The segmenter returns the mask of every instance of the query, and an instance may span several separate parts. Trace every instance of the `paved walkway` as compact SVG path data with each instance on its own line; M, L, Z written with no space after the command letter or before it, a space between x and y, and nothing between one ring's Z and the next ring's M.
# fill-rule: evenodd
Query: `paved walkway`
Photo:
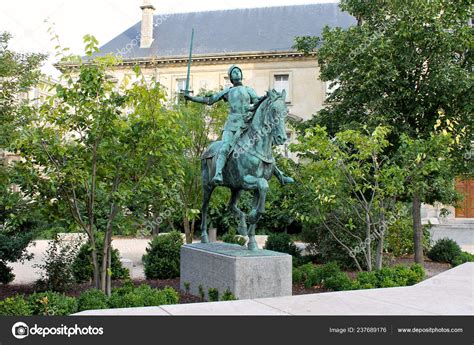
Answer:
M474 263L466 263L412 286L404 287L346 291L282 297L232 301L173 305L168 305L157 307L97 310L84 311L76 315L474 315Z
M43 262L43 257L50 241L48 240L37 240L28 247L28 253L35 255L32 260L23 262L9 263L9 266L13 267L13 273L15 274L15 278L12 284L29 284L34 282L40 278L40 269L34 266ZM129 264L125 266L130 269L130 274L133 279L143 279L145 278L143 266L141 259L143 254L145 254L149 239L117 239L112 242L113 247L119 250L121 257L129 261Z

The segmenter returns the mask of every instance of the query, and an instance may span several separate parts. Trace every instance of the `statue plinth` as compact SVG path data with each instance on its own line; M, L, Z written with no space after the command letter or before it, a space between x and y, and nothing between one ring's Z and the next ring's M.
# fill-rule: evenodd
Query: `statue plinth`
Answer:
M245 247L234 244L215 243L202 243L186 244L181 247L180 280L180 286L183 291L189 283L189 291L192 295L199 296L200 292L199 286L201 285L207 299L209 288L217 288L220 297L228 288L238 299L248 299L270 297L288 296L292 294L292 257L287 254L266 250L260 250L250 251Z

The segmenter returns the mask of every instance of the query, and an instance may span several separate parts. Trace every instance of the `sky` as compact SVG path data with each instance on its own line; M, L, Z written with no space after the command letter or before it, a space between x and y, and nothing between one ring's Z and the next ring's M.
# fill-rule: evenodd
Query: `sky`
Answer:
M9 46L13 50L23 52L39 52L49 54L48 60L42 68L43 72L56 77L59 73L52 65L56 60L54 53L57 42L51 41L52 35L47 31L50 27L59 36L60 46L69 48L71 53L83 55L83 35L92 34L98 39L100 45L105 44L116 36L141 20L141 8L143 0L29 0L17 1L0 0L0 32L9 31L13 36ZM150 0L156 9L155 14L217 10L241 8L337 2L337 0L197 0Z

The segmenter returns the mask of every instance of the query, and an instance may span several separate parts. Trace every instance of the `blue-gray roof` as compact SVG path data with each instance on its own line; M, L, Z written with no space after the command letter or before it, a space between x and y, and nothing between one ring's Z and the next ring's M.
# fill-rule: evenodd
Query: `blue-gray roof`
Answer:
M154 16L154 40L150 48L141 49L139 41L141 21L125 31L106 44L101 47L100 55L108 53L119 54L124 58L165 57L185 56L188 54L191 28L195 29L193 54L202 54L207 55L227 53L250 52L275 52L292 50L295 36L309 35L320 36L324 25L346 28L356 23L355 19L347 13L341 11L336 3L320 4L287 6L200 12L180 13Z

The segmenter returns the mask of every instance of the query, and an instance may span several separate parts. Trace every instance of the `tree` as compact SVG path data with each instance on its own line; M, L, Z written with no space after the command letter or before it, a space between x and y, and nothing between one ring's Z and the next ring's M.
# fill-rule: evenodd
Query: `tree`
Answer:
M32 86L36 85L41 74L39 68L46 55L31 53L17 53L7 47L12 36L8 33L3 31L0 36L0 154L4 154L2 149L11 148L11 144L17 133L17 126L27 114L32 113L32 107L23 96ZM32 211L35 202L24 197L14 186L14 177L11 167L6 166L0 155L0 283L6 284L13 280L14 276L10 267L6 266L8 262L22 261L31 257L27 254L26 249L33 237L36 224L34 220L36 215Z
M375 268L379 270L382 266L383 243L386 230L392 219L397 216L396 198L401 188L402 172L393 167L384 152L389 145L387 138L390 129L378 126L373 132L363 133L353 130L341 131L331 138L323 127L316 126L305 131L305 135L299 138L299 143L292 146L303 160L300 179L306 182L295 203L294 211L298 217L307 222L322 225L350 256L359 270L365 268L370 271Z
M440 113L444 115L443 123L445 132L450 132L453 141L448 155L453 159L449 173L451 179L469 169L469 161L463 159L464 153L470 151L472 111L471 102L471 90L472 54L469 48L472 30L468 22L472 16L470 1L418 1L407 4L399 1L373 2L362 2L355 0L341 1L341 9L349 12L357 18L358 24L346 30L326 27L320 39L308 37L297 37L295 47L305 52L318 49L318 62L321 69L320 78L336 87L327 100L327 107L320 111L307 126L311 126L317 123L327 127L330 134L349 128L360 128L365 125L372 129L380 125L393 127L389 140L392 144L390 150L393 155L408 137L424 147L432 145L431 137L434 128L440 120ZM443 199L442 196L452 195L446 188L453 190L453 184L433 184L442 176L434 171L420 179L413 179L405 195L413 204L413 218L416 262L422 263L421 226L420 208L422 202L437 201L452 203L452 198ZM426 189L419 185L422 180L436 188ZM427 140L424 144L419 140Z
M28 100L23 97L30 89L31 87L36 85L41 75L40 67L42 63L46 58L45 54L29 53L18 53L13 51L8 48L8 44L12 37L8 32L0 32L0 136L0 149L8 149L11 142L16 131L17 126L26 115L30 113L32 108Z
M72 220L75 227L86 233L92 248L91 252L94 271L94 286L109 294L111 290L110 274L111 260L111 242L114 229L125 219L134 215L131 209L138 195L142 197L149 191L181 176L178 159L182 149L182 141L176 129L179 114L167 111L163 105L164 93L157 81L146 82L140 75L140 71L136 69L137 82L130 87L126 83L119 86L107 76L107 70L117 63L116 59L110 56L91 58L97 50L97 42L93 36L85 36L87 62L77 57L71 57L78 67L66 70L61 81L55 85L56 92L36 113L29 116L24 126L20 127L20 135L14 146L22 156L23 179L18 182L24 193L41 198L47 203L57 205L55 209L61 216ZM98 261L97 244L103 240L102 262ZM148 198L141 201L148 206L156 196L148 193Z

